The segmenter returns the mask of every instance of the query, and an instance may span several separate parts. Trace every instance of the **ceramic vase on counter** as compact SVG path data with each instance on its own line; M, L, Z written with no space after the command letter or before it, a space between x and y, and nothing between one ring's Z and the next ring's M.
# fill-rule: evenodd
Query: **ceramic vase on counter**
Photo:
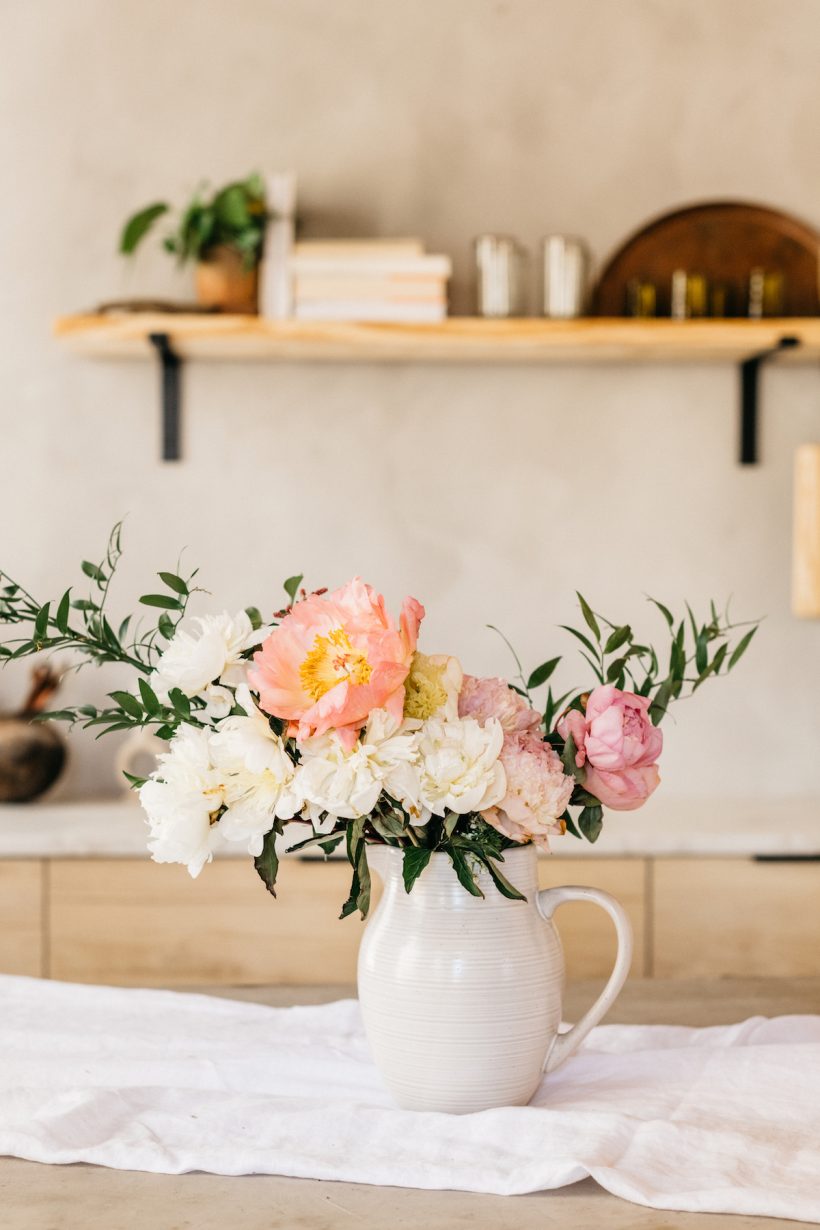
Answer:
M408 895L402 879L402 850L384 846L369 849L370 866L384 880L384 893L366 928L359 954L358 983L362 1014L373 1058L393 1098L406 1109L462 1113L529 1102L545 1072L553 1072L575 1049L611 1007L627 977L632 957L632 929L622 905L603 891L581 887L537 888L537 853L531 845L504 852L503 874L527 897L526 903L501 896L484 870L475 877L485 897L475 897L464 891L446 854L435 853ZM613 918L619 943L611 977L597 1001L570 1031L560 1034L565 961L552 918L557 907L569 900L588 900L600 906Z

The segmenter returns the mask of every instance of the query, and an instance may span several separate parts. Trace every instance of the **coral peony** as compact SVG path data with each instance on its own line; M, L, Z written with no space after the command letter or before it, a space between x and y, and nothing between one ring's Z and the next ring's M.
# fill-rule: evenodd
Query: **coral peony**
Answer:
M505 733L509 735L538 732L541 724L541 717L524 698L515 692L502 678L480 678L465 674L459 698L459 715L472 717L482 723L493 717L499 721Z
M574 787L574 779L565 774L560 759L552 747L529 733L506 736L500 758L506 777L506 793L497 806L484 811L484 818L507 837L521 843L531 840L540 848L548 849L548 834L563 834L566 827L560 818L566 809Z
M314 594L297 603L263 643L247 676L258 693L263 711L288 721L288 733L301 740L336 729L346 746L351 748L373 709L383 708L400 722L403 713L405 680L409 671L424 610L415 598L404 599L399 627L385 611L384 598L358 578L327 595Z
M579 768L587 765L584 787L612 810L633 810L642 805L660 782L656 761L663 748L663 733L652 724L649 715L650 699L604 684L590 694L584 714L572 709L558 724L558 732L565 739L571 734L576 748L576 763Z

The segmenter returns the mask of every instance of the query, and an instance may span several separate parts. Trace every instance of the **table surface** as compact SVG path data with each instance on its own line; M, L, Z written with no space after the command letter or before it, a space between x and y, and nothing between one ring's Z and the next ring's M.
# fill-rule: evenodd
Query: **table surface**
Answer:
M223 1177L196 1173L171 1176L112 1170L86 1165L50 1166L4 1157L0 1161L0 1223L2 1230L278 1230L405 1230L421 1227L425 1230L542 1230L546 1227L598 1230L700 1230L720 1226L728 1230L792 1230L800 1223L771 1218L660 1212L625 1202L607 1193L591 1180L560 1189L512 1198L447 1191L426 1191L264 1176ZM702 1025L726 1024L753 1016L820 1012L820 978L688 981L634 980L627 985L608 1018L609 1022ZM307 988L198 988L208 993L275 1005L324 1002L354 993L348 985ZM570 984L565 997L565 1017L576 1019L600 988L596 982Z

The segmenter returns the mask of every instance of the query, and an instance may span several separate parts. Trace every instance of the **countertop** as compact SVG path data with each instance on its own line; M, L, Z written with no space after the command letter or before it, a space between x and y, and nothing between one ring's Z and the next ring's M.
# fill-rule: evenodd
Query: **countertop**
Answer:
M345 1230L418 1230L459 1230L543 1230L544 1226L584 1230L795 1230L798 1222L751 1216L660 1212L619 1200L588 1180L558 1190L513 1197L500 1197L448 1191L429 1191L262 1176L223 1177L196 1173L176 1176L109 1170L84 1164L54 1167L4 1157L0 1162L0 1205L3 1230L202 1230ZM628 1023L726 1024L757 1014L817 1013L820 1009L820 978L811 979L699 981L633 980L627 984L607 1020ZM349 987L221 989L216 994L280 1005L328 1000L352 993ZM597 992L597 984L581 983L568 986L564 1007L568 1018L577 1017Z
M780 856L820 856L820 799L797 799L780 802L757 799L698 800L657 797L636 812L607 814L602 836L594 846L567 835L551 842L556 857L654 857L699 856L749 857L757 855ZM146 823L136 798L123 800L19 805L0 804L0 858L58 858L69 857L146 858ZM281 844L282 852L300 839L299 829L291 829ZM247 858L246 852L240 847L226 856Z

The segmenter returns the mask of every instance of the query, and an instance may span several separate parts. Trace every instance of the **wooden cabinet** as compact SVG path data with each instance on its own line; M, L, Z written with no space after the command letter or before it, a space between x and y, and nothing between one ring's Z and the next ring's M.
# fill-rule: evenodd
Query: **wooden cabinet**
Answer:
M363 927L357 915L339 922L338 915L349 890L350 869L347 863L290 859L281 868L276 901L266 891L249 861L217 860L194 882L182 867L130 860L61 861L53 864L50 920L51 976L64 980L150 986L163 985L295 983L355 983L357 951Z
M350 870L345 861L293 860L282 863L276 901L269 897L249 863L223 860L213 863L193 882L181 868L127 860L87 860L54 862L51 871L50 942L51 976L64 980L150 986L165 985L292 983L354 983L362 923L357 916L340 921L337 916L349 890ZM644 922L644 864L639 860L583 860L544 861L541 866L542 885L576 882L602 888L620 898L630 914L636 934L635 974L643 973ZM570 978L606 976L614 963L615 943L611 921L599 908L583 903L569 903L557 911L556 920L566 953Z
M41 975L73 981L154 986L354 983L362 923L357 916L339 922L338 915L349 889L350 869L344 860L284 860L277 899L270 898L247 860L218 860L193 882L183 868L130 859L0 860L0 973ZM743 858L672 858L655 860L589 857L545 859L538 865L541 886L576 883L605 889L623 902L636 934L632 975L667 978L820 975L820 862L758 862ZM571 979L606 977L616 954L614 928L606 913L588 903L567 903L555 915Z
M626 909L633 927L634 943L632 974L639 977L648 973L645 967L646 925L646 862L640 859L562 859L542 859L539 865L539 882L542 887L575 884L599 888L616 897ZM611 919L600 907L584 902L571 902L560 906L554 918L564 949L568 979L607 977L613 968L616 952L615 930Z
M748 859L692 859L658 859L654 865L654 975L661 978L772 976L820 976L820 862L759 862Z
M36 860L10 860L0 863L0 973L37 976L44 974L43 929L43 866Z

